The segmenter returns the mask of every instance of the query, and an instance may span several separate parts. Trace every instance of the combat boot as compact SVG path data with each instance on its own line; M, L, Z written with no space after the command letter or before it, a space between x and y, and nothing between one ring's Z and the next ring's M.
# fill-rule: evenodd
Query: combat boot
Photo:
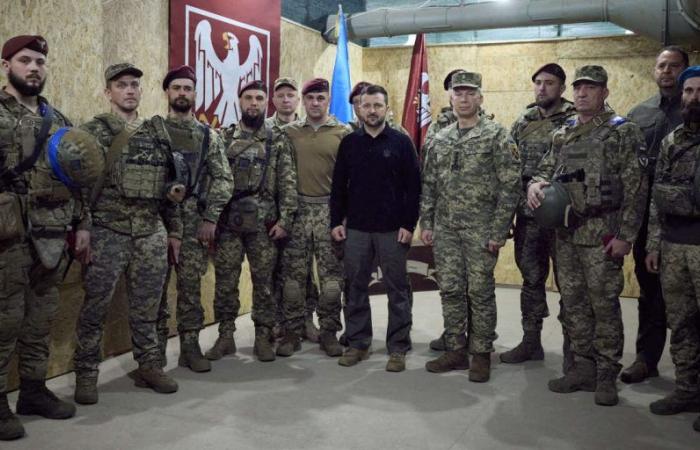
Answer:
M283 357L288 357L292 355L297 351L301 350L301 339L297 333L291 332L287 332L282 338L277 347L276 351L276 355Z
M430 341L429 346L431 350L438 351L446 351L445 336L444 331L439 337Z
M490 353L478 353L474 354L469 371L469 380L473 382L487 382L490 378L490 368L491 362L490 357Z
M406 354L402 352L392 352L386 365L385 370L389 372L400 372L404 371L406 366L405 362L406 358Z
M700 412L700 392L692 392L676 389L665 397L650 404L650 411L655 414L660 415L671 415L686 412Z
M351 347L347 349L339 359L338 362L339 365L347 367L353 366L357 364L361 361L369 358L370 352L369 348L367 349L359 349Z
M522 342L512 349L501 354L500 357L501 362L509 364L515 364L524 362L530 360L544 360L544 352L541 343L541 339L540 330L535 331L525 331Z
M272 343L272 333L271 329L263 327L256 327L255 332L254 351L254 355L256 355L258 360L262 362L268 362L276 360L274 345Z
M627 368L623 370L620 376L621 381L628 384L639 383L643 381L647 378L659 376L658 369L654 368L650 369L644 359L639 355L636 360Z
M612 406L617 405L619 401L616 383L617 374L609 371L598 372L594 399L596 404L604 406Z
M561 378L550 380L548 384L549 391L560 393L570 393L578 391L595 392L596 388L596 368L594 363L589 361L580 361L575 363L574 367Z
M0 396L0 440L4 441L17 439L22 437L26 434L23 426L15 414L13 414L9 407L6 393L2 393Z
M453 370L465 370L470 369L468 348L465 347L460 349L447 351L437 358L426 363L425 367L427 371L435 373L441 373Z
M180 337L181 347L178 365L182 367L187 367L196 372L207 372L211 370L211 362L203 356L198 340L198 333L184 332Z
M340 344L336 336L335 332L327 332L322 331L320 334L320 349L324 351L329 357L340 357L343 353L343 348Z
M313 317L307 317L305 321L302 336L305 339L313 343L319 343L319 330L316 326L313 320Z
M76 414L76 409L75 405L58 399L46 386L44 380L34 380L20 379L20 389L16 408L17 414L24 415L39 415L46 418L64 420L72 417Z
M97 375L88 374L76 372L76 383L74 395L74 399L76 403L84 405L90 405L98 403L98 397L97 382L98 378Z
M212 361L219 360L224 356L228 355L235 354L237 350L234 338L232 332L230 333L220 334L215 343L211 349L207 351L205 355L207 359Z
M147 364L139 367L134 373L135 386L145 388L149 388L158 393L172 393L177 392L179 387L176 381L165 373L161 367L154 365Z

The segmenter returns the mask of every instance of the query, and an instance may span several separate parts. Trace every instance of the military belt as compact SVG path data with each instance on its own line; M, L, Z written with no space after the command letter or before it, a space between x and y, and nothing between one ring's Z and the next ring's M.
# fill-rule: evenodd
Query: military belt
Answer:
M325 196L307 196L299 194L298 199L300 202L314 204L328 204L330 200L330 196L329 195Z

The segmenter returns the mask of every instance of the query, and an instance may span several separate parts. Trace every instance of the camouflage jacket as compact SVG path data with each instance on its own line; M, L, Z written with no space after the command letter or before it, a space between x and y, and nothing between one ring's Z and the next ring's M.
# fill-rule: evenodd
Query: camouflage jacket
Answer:
M565 121L575 114L574 104L563 98L560 107L551 115L543 117L538 106L534 103L529 106L513 124L510 132L513 139L518 146L521 164L521 176L524 189L527 184L534 174L541 159L551 146L553 133L564 125ZM533 213L526 205L526 198L524 194L518 208L518 214L533 218Z
M208 150L203 163L200 162L202 141L204 136L202 124L192 118L183 120L168 116L165 121L171 139L173 151L179 151L183 154L189 169L188 191L190 195L184 205L185 210L196 210L198 200L204 209L200 213L203 219L215 223L231 197L233 189L233 178L224 153L224 145L223 140L215 130L209 129L210 136ZM193 186L200 163L204 164L197 186Z
M571 229L557 229L558 237L579 245L594 246L601 245L605 236L613 236L628 242L634 242L643 219L647 192L646 160L646 147L642 133L637 125L615 114L613 110L607 108L586 124L579 123L577 118L569 119L564 126L554 133L551 149L542 160L533 177L534 181L548 181L560 174L573 174L576 170L583 169L584 176L564 183L572 201L572 208L577 212L579 224Z
M437 117L436 120L431 122L426 133L424 148L427 147L428 142L440 131L453 123L457 122L457 118L453 111L452 106L443 107Z
M520 165L515 144L504 127L487 118L481 117L476 126L461 137L456 122L441 131L428 143L422 183L421 208L421 228L431 230L438 226L473 230L486 240L505 243L520 194Z
M265 119L265 125L272 128L273 132L276 134L280 132L283 127L292 122L285 122L280 119L276 111L273 115ZM295 113L293 121L299 120L299 116Z
M652 188L651 201L649 217L649 228L646 248L647 252L659 251L661 239L682 243L682 236L673 236L674 231L683 231L694 230L698 228L697 222L700 221L700 199L695 198L693 203L692 185L700 160L700 145L697 141L700 137L700 132L690 130L686 125L680 125L663 139L656 164L654 182ZM670 223L668 215L677 216L672 218L674 223ZM681 149L694 144L686 150Z
M297 176L296 165L289 147L281 137L281 132L275 133L272 127L263 126L253 133L245 131L240 127L233 128L229 127L225 134L225 154L234 177L234 200L239 193L256 190L264 177L264 183L255 194L257 198L259 207L259 220L265 223L275 222L286 230L290 230L297 207ZM265 175L261 169L265 166L266 142L269 130L271 142L269 146L270 153L265 170Z
M152 120L145 120L129 125L120 117L110 113L99 115L80 127L96 137L106 155L114 138L126 127L130 126L134 130L111 171L106 176L103 189L93 205L86 201L88 212L80 228L88 229L93 224L110 229L116 232L137 237L147 236L156 232L164 224L169 236L181 239L183 227L180 208L165 198L165 190L167 183L174 180L169 141L157 129Z

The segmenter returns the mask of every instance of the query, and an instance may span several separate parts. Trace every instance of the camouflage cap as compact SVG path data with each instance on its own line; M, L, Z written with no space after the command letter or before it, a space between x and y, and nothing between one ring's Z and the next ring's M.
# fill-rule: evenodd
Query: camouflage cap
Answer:
M128 74L133 75L139 79L143 74L143 72L131 63L118 63L109 66L105 71L105 81L108 82L113 80L121 75Z
M273 92L277 90L277 89L281 87L286 86L290 87L295 90L298 90L298 85L297 81L292 78L288 77L281 77L277 79L276 79L274 83Z
M481 88L482 82L482 77L480 73L463 71L455 73L452 78L451 88L461 87Z
M447 74L443 81L443 86L445 91L447 91L451 88L452 78L453 75L459 72L465 72L465 70L463 69L454 69Z
M587 65L576 69L575 78L572 84L576 85L575 84L581 81L587 81L604 86L607 86L608 76L606 70L602 66L594 65Z

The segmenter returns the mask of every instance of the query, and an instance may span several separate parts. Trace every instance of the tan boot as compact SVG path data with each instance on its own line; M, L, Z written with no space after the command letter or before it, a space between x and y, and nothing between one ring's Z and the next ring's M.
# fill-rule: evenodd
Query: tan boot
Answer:
M205 357L209 360L216 361L214 360L219 360L224 356L228 355L235 354L237 350L233 334L228 335L220 335L217 339L213 347L205 353Z
M338 362L339 365L347 367L353 366L357 364L361 361L369 358L370 353L369 349L348 348L339 359Z
M487 382L490 378L490 368L491 362L490 357L490 353L478 353L473 356L470 367L469 372L469 380L473 382Z
M578 391L594 392L596 389L596 368L595 363L588 361L576 361L575 366L561 378L550 380L548 384L549 391L560 393L572 393Z
M254 354L260 362L270 362L276 359L274 347L272 343L272 333L271 329L260 327L256 327L255 331Z
M386 365L385 370L389 372L401 372L405 370L405 360L406 356L405 353L395 352L390 354L390 357Z
M163 372L163 368L151 365L140 366L134 373L135 386L139 387L150 388L156 392L161 393L173 393L178 391L179 386L175 380Z
M470 368L469 360L469 356L467 348L462 348L460 349L447 351L437 358L426 363L425 367L429 372L438 373L447 372L453 370L466 370Z

